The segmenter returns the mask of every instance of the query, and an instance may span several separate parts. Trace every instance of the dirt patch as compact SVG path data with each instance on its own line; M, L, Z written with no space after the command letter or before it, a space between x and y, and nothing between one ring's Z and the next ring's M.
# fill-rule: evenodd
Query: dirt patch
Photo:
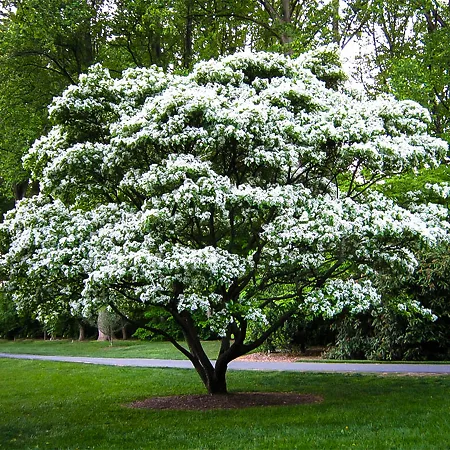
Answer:
M142 401L136 401L125 406L132 408L138 408L160 410L196 410L229 409L239 409L253 407L282 406L304 404L319 403L323 401L322 397L316 395L292 393L233 393L225 395L189 395L158 397L149 398Z

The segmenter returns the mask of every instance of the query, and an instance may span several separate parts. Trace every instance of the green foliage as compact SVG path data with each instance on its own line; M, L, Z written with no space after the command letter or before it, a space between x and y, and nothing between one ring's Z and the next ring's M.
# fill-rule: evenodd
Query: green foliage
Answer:
M404 345L404 327L400 326L401 317L396 317L391 313L385 313L372 316L366 315L355 318L346 317L333 323L333 327L336 332L336 344L326 352L325 357L331 359L346 360L397 360L408 359L405 354Z
M42 329L39 323L28 315L20 315L9 298L5 296L2 290L0 290L0 338L4 338L11 339L15 337L31 337L40 336L42 332Z
M147 327L157 330L162 330L178 340L182 340L183 336L182 332L171 314L155 306L151 306L145 311L144 315ZM200 312L193 315L200 339L205 340L211 340L218 339L218 335L211 330L206 316ZM157 333L144 328L138 328L133 336L142 340L161 341L165 338Z
M431 310L437 317L434 322L414 314L404 314L397 308L392 308L392 298L388 297L382 310L373 310L371 314L360 315L356 318L344 317L337 321L333 326L336 333L336 344L328 351L327 356L332 359L414 360L448 360L450 356L450 304L448 300L449 296L450 264L450 250L448 245L441 245L433 249L421 253L418 268L411 276L398 280L394 303L403 302L398 297L419 301L421 305ZM404 194L400 190L399 195Z
M393 0L385 1L375 0L367 3L367 13L361 23L360 29L363 47L372 49L359 59L358 79L364 81L366 88L374 92L390 92L400 99L413 99L428 109L432 117L430 131L448 140L450 121L449 108L450 104L448 62L450 56L448 43L450 35L449 21L450 17L450 6L448 2L432 1L417 1L411 0L400 2Z
M153 306L148 308L144 315L148 326L158 330L162 330L168 333L178 340L182 339L182 333L172 316L167 312L162 311L161 309ZM138 328L134 335L136 337L142 340L148 339L154 341L163 340L163 337L157 333L148 330L144 328Z
M448 183L450 179L450 168L447 164L443 164L436 168L421 169L416 173L408 173L387 179L384 183L378 186L378 189L388 196L395 199L403 204L407 204L414 200L424 203L431 202L443 204L448 206L448 199L442 197L435 191L429 188L430 185Z
M9 189L5 188L3 180L1 180L0 183L0 223L3 219L3 214L14 207L14 200L12 195Z
M425 328L423 332L425 346L429 340L432 346L436 348L430 351L439 351L440 353L449 355L450 343L450 306L449 297L450 287L449 283L450 277L450 247L447 245L443 245L422 254L421 263L417 272L407 287L407 291L434 311L438 318L435 323ZM420 333L420 326L416 329Z
M36 72L26 76L20 73L21 67L7 56L1 53L1 32L0 34L0 83L2 87L0 94L0 109L2 113L2 119L0 123L0 159L1 193L4 198L5 209L9 209L15 198L21 198L26 191L29 174L22 167L21 157L33 142L46 128L47 123L46 116L46 104L51 101L53 83L50 76Z
M269 337L258 349L258 351L271 352L282 352L305 353L309 347L316 346L323 346L327 345L334 340L334 334L331 330L332 321L321 318L321 317L308 320L296 317L287 322L278 330ZM250 329L251 333L257 336L261 331L258 323L252 323ZM268 319L270 322L270 315Z
M442 307L437 307L433 310L440 316L435 323L414 315L405 316L387 308L382 311L374 311L370 314L365 314L358 317L343 317L332 325L336 335L336 340L334 345L329 348L325 355L325 358L343 360L355 360L359 359L393 361L430 360L434 361L450 359L450 335L448 331L449 321L448 312L442 311Z
M450 96L448 92L448 86L450 82L450 76L447 69L450 55L448 44L450 37L450 28L447 26L422 35L422 45L417 49L410 49L410 52L394 59L390 64L388 75L389 83L392 87L392 92L400 99L413 99L421 104L431 112L433 119L433 130L444 139L450 140L450 117L448 111L450 104Z

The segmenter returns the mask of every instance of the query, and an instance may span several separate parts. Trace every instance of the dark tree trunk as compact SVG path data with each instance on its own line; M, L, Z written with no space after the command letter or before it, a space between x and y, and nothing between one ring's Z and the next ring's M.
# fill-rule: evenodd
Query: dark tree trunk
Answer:
M17 183L13 185L13 192L14 198L16 202L24 198L29 182L28 180L24 180L24 181Z
M227 368L227 363L224 364L225 361L222 357L222 362L217 362L215 368L206 354L200 340L193 320L189 312L185 311L179 313L173 310L172 315L181 327L186 341L189 347L190 353L189 357L207 390L208 394L212 395L227 394L226 372Z
M185 340L190 350L188 350L179 345L176 340L167 335L174 346L187 356L193 365L210 395L226 395L228 392L227 388L226 375L229 363L239 357L257 348L262 344L289 319L297 312L297 308L291 310L286 312L270 325L268 329L258 338L249 343L245 343L248 325L247 320L241 317L236 317L236 322L230 323L227 329L227 334L222 339L220 351L214 366L206 354L199 337L195 322L190 312L186 310L179 312L176 305L166 308L166 311L170 313L182 330ZM183 289L183 285L179 283L174 286L175 299ZM232 343L231 340L231 335L235 336ZM237 297L239 290L233 294Z
M205 364L200 361L198 357L194 356L193 364L204 384L207 390L208 394L213 395L224 395L228 393L227 389L226 374L227 369L227 365L220 367L214 367L209 361L209 364Z
M79 328L79 335L78 340L80 341L84 341L85 339L85 325L84 327L83 323L79 322L78 324Z
M208 389L208 394L213 395L224 395L228 393L227 389L226 374L226 366L225 370L217 371L215 368L212 378L208 380L207 391Z
M189 68L192 60L192 55L193 51L192 50L193 42L192 38L193 28L193 19L191 13L191 0L186 1L187 15L186 14L185 32L185 37L183 59L183 65L185 68Z

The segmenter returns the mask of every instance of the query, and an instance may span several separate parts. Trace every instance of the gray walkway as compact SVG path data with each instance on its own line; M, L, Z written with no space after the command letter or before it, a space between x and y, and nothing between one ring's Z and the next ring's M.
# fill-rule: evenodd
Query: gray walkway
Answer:
M286 362L264 362L242 361L234 361L229 364L229 370L251 370L274 371L320 372L355 373L398 373L421 374L450 374L450 364L405 364L397 363L393 364L373 363L344 363L296 362L292 363ZM189 360L171 360L151 359L129 358L106 358L84 357L52 356L48 356L0 353L0 358L29 359L49 361L57 361L77 363L109 365L113 366L181 368L192 369L193 367Z

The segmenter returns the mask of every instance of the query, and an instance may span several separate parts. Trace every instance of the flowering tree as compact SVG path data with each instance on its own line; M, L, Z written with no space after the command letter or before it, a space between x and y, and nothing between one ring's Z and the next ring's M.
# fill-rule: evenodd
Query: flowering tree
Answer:
M359 312L382 301L376 280L391 275L398 277L416 267L414 252L419 246L434 244L447 233L443 222L447 210L436 205L402 208L370 187L391 174L437 163L448 149L444 142L426 135L428 113L414 102L398 102L388 97L372 101L338 87L343 76L332 50L326 49L292 59L274 54L241 54L198 64L188 76L167 75L155 68L127 70L120 79L111 78L107 71L96 65L49 107L54 127L31 148L24 162L41 184L41 195L21 201L5 220L1 230L7 246L1 265L8 274L7 287L18 306L68 304L76 315L108 306L124 317L156 306L171 314L185 336L188 347L184 348L165 332L157 329L191 360L210 394L226 393L226 369L230 361L256 348L293 316L334 315L342 311ZM200 314L223 339L215 365L204 354L193 315ZM259 322L260 335L250 339L248 331L252 322ZM420 304L398 304L399 310L420 309Z

